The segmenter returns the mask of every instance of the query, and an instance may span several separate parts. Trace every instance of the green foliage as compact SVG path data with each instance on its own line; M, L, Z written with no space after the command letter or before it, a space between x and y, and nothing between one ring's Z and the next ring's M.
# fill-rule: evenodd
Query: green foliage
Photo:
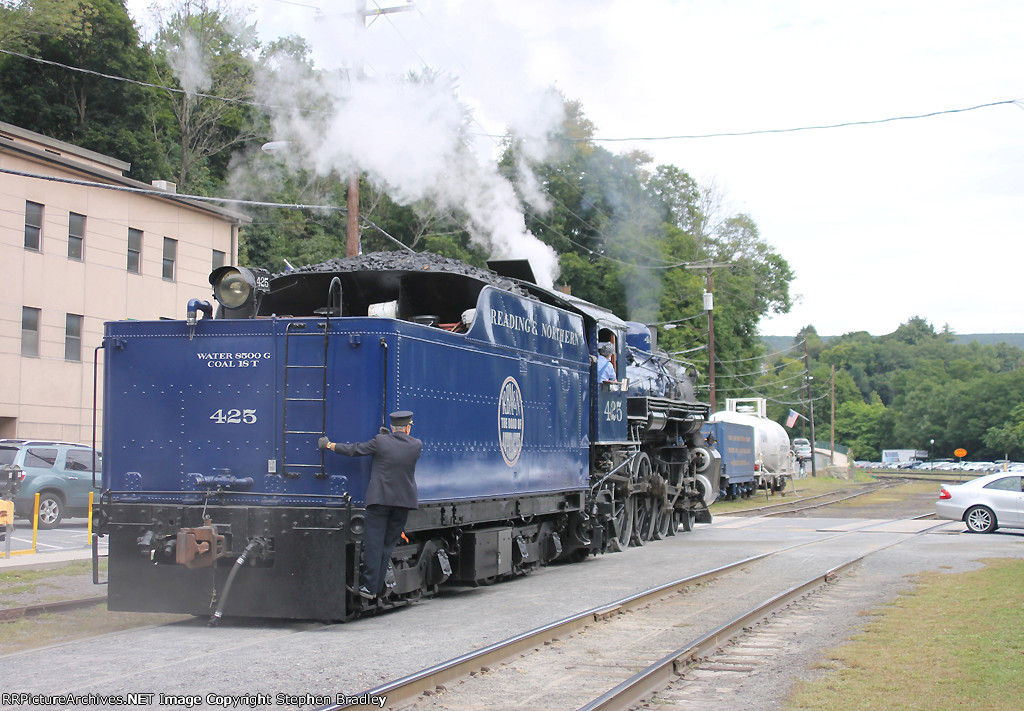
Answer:
M10 51L31 51L37 39L41 36L60 38L71 29L82 24L82 8L77 0L0 0L0 48Z
M879 439L880 422L885 412L885 407L876 393L869 404L859 400L850 400L842 403L837 409L836 435L839 440L850 448L850 458L857 460L880 460L881 451L887 444Z
M150 88L9 55L0 56L0 120L133 163L129 176L145 181L171 177L158 138L163 129L154 121L151 107L160 101L158 95ZM58 33L37 33L23 38L23 53L64 65L145 82L154 82L151 57L147 49L141 46L137 29L119 0L81 0ZM62 4L50 2L50 12L57 12Z
M968 459L987 460L1024 455L1024 355L1024 351L1005 344L960 343L948 330L938 331L920 317L913 317L891 334L875 338L864 332L850 333L823 343L811 326L802 330L815 397L822 397L835 366L836 441L849 446L855 459L877 459L882 448L931 450L935 457L951 457L954 449L962 447L968 451ZM782 388L785 377L794 375L794 352L773 358L773 373L760 382L761 391L778 401L793 401ZM827 400L819 400L815 415L819 434L831 425ZM781 422L786 408L777 404L768 411ZM806 400L806 393L795 401Z
M160 84L169 88L164 94L174 121L174 137L176 141L171 154L178 167L177 180L180 189L191 193L212 194L223 182L231 150L256 137L254 110L250 103L255 91L254 68L259 47L254 25L246 24L242 16L210 6L206 0L180 0L180 5L158 31L154 47L154 57Z
M1024 403L1015 407L1004 424L989 428L984 435L984 444L991 450L997 452L1003 452L1004 457L1019 459L1024 457Z

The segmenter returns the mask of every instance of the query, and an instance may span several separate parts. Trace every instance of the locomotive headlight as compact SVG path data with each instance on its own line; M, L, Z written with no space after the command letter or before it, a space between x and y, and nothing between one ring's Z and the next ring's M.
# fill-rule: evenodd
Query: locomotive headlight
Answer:
M226 266L214 270L209 277L217 301L221 307L217 314L217 318L252 318L256 316L262 295L269 291L269 273L261 269L249 269L244 267Z
M221 279L214 285L216 299L223 307L233 309L242 306L252 295L254 283L250 274L242 272L234 268L230 268L231 270L223 275Z

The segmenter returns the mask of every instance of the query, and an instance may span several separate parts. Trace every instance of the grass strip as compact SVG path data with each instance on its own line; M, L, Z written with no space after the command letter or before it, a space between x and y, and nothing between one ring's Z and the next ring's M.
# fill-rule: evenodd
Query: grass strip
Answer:
M792 503L809 497L842 489L853 489L865 484L873 482L872 478L865 476L859 476L853 479L834 477L827 477L803 478L788 482L783 494L771 494L767 496L763 490L755 492L750 498L730 501L718 500L711 507L711 513L725 513L744 510L769 504L784 503Z
M939 711L968 708L986 711L1019 711L1024 705L1024 569L1022 559L986 560L983 569L955 574L931 572L918 575L914 589L875 611L878 617L849 643L831 651L824 667L833 670L816 681L799 682L784 708L788 711L848 711L852 709L890 709L902 711Z

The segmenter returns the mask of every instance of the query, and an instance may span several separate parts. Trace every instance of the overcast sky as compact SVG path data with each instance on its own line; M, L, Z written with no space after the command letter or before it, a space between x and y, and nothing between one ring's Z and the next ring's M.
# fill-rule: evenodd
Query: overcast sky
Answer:
M383 74L430 65L458 75L463 100L475 107L483 125L498 127L530 115L532 93L551 85L580 102L602 138L685 136L816 126L911 116L1024 98L1024 3L1001 0L806 2L627 0L419 0L414 10L376 19L367 30L363 56L369 71ZM792 335L809 323L823 336L863 330L881 336L915 315L959 333L1024 332L1024 103L873 125L732 137L660 140L602 144L616 152L642 147L659 163L676 164L700 181L715 180L733 209L751 214L765 239L789 262L795 274L793 312L761 323L765 335ZM295 32L311 40L317 67L334 68L352 60L342 49L352 42L351 21L340 13L344 0L257 0L247 3L264 39ZM147 2L128 0L133 14L144 22Z

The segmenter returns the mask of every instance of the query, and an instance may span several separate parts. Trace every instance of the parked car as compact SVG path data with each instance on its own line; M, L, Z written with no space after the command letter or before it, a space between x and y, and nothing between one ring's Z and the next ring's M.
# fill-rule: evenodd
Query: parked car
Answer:
M809 440L805 438L795 438L792 442L794 453L798 460L809 460L812 455L811 445Z
M963 520L972 533L989 533L999 527L1012 528L1024 528L1024 475L1001 472L983 476L960 485L943 485L940 490L939 499L935 504L936 516L941 519Z
M88 516L89 492L94 490L94 458L96 471L95 481L98 488L101 465L101 454L97 452L95 458L91 447L82 444L50 441L6 439L0 441L0 463L20 470L20 485L13 499L16 517L32 519L35 493L39 493L39 528L54 529L65 517Z

